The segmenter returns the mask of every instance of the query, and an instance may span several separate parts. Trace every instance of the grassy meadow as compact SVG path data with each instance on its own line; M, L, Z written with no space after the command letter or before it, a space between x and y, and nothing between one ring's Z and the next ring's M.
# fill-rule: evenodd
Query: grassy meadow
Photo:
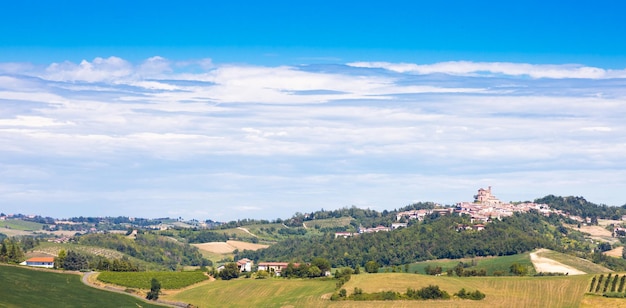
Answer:
M485 269L488 275L493 275L494 272L499 271L506 275L510 275L509 272L510 266L514 263L520 264L527 267L531 275L535 273L534 268L530 259L529 253L508 256L494 257L483 257L456 259L449 259L431 260L409 264L408 273L413 273L426 274L425 268L428 266L435 267L440 266L443 270L443 274L445 275L446 270L455 268L460 262L471 265L472 263L477 264L466 268L466 270L476 270ZM380 268L380 272L392 271L393 267ZM403 272L405 271L405 266L396 267Z
M163 306L150 304L128 295L120 294L97 289L84 285L80 280L80 275L56 273L13 266L0 266L0 307L16 308L31 307L62 307L66 308L75 307L160 307Z
M176 289L183 288L196 283L209 279L204 273L197 271L195 272L101 272L98 276L98 280L107 283L133 288L146 289L150 289L152 278L155 278L160 282L163 289Z
M335 288L336 280L304 279L265 279L261 280L253 279L238 279L227 281L219 280L188 289L170 296L166 295L164 299L189 303L198 307L317 307L322 307L331 303L328 299Z
M26 221L18 219L9 219L7 220L0 221L0 227L4 228L17 230L24 231L41 231L44 224L28 221Z
M304 222L307 228L316 228L316 226L320 228L331 228L348 226L353 219L354 218L348 217L343 217L339 218L332 218L313 220L308 221Z

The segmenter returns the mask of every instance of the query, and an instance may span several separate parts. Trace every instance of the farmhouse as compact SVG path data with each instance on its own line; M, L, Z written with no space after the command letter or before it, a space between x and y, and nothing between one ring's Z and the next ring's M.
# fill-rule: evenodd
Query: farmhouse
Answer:
M406 223L392 223L391 228L393 230L400 228L405 228L409 225Z
M336 232L335 234L335 238L342 237L344 238L351 237L356 234L349 232Z
M268 272L269 273L273 273L277 276L281 276L280 275L283 269L287 268L287 267L289 263L285 262L260 262L258 265L258 270L263 270ZM294 266L299 266L299 264L295 263L294 262Z
M27 260L20 264L24 265L36 267L53 268L54 266L54 257L35 257Z
M391 228L380 225L379 226L371 228L364 228L360 227L359 229L359 233L375 233L383 231L386 232L391 230Z
M242 260L237 261L237 266L240 272L250 272L252 271L252 267L254 262L251 260L246 258L240 259Z

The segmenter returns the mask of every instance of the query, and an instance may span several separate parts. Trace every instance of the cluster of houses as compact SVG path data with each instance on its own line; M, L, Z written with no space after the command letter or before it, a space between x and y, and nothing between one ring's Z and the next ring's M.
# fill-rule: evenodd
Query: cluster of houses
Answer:
M276 276L280 277L283 270L287 268L289 264L288 262L259 262L256 268L257 272L263 270ZM247 258L243 258L236 262L238 268L240 272L252 272L254 269L254 261ZM224 269L225 267L224 265L220 265L217 269L218 272ZM327 276L331 276L329 271L324 274ZM297 267L301 264L297 263L292 264Z
M546 216L548 216L553 213L566 216L567 214L559 210L552 209L546 204L539 204L530 202L518 203L507 203L503 202L494 196L490 186L486 189L480 188L475 196L473 202L460 202L456 204L456 207L415 210L400 212L395 216L398 221L405 219L409 220L416 219L420 221L427 215L438 213L440 215L468 215L471 219L471 223L481 224L512 215L516 212L527 212L534 210ZM581 217L570 217L571 218L583 222Z
M396 223L391 224L391 227L380 226L373 228L359 228L359 233L345 232L335 232L335 238L341 237L345 238L354 236L363 233L368 233L384 231L390 231L398 228L407 226L406 221L414 220L421 221L428 215L437 214L441 216L452 215L468 215L470 218L471 225L461 225L457 226L457 231L468 230L474 230L479 231L484 229L484 224L494 220L513 215L515 212L528 212L532 210L537 211L546 216L554 213L559 215L566 216L574 220L584 223L590 223L590 219L585 220L580 217L570 215L559 210L552 209L546 204L539 204L530 202L518 203L509 203L503 202L497 198L492 194L491 185L486 189L480 188L475 196L473 202L458 202L455 207L443 207L439 205L432 209L424 209L403 211L396 214ZM616 234L626 233L626 229L622 230L615 230Z

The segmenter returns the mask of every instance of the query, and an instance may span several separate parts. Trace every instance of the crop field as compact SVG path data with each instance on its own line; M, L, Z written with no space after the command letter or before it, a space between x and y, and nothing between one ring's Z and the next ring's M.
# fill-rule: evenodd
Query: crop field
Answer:
M452 306L477 307L578 307L581 302L593 275L542 277L454 277L417 275L413 274L392 273L390 274L373 274L353 275L351 280L343 286L351 294L353 289L357 287L368 293L389 290L400 292L406 292L407 288L417 289L431 285L436 285L451 294L456 292L463 288L467 290L479 290L487 295L484 300L476 301L455 299L443 301L428 301L422 302L416 301L406 302L412 307L448 307ZM377 307L402 307L402 302L376 302ZM374 307L374 305L359 305L359 307ZM340 307L347 307L350 305L336 305Z
M330 303L329 298L335 287L335 280L304 279L237 279L228 281L219 280L188 289L172 296L164 296L166 300L181 301L199 307L214 307L218 306L227 307L323 307Z
M224 229L216 230L216 232L223 233L227 234L231 239L233 235L237 236L235 237L240 239L243 238L253 238L254 236L243 230L238 228L232 228L228 229ZM251 226L249 226L244 227L247 228ZM251 233L255 234L255 233L251 231Z
M582 299L580 307L583 308L605 307L618 308L626 308L626 299L620 298L609 298L598 295L586 294Z
M335 280L268 279L264 280L240 279L228 281L216 281L190 288L179 293L164 297L169 300L186 302L201 307L214 307L218 302L220 306L233 307L409 307L562 307L577 307L585 301L590 301L585 293L591 279L592 275L542 277L457 277L433 276L400 273L356 274L343 287L351 294L355 287L368 293L386 291L406 292L408 287L417 289L431 285L436 285L452 294L463 288L470 291L479 290L486 294L486 299L479 301L457 299L434 301L329 301L330 296L334 290Z
M11 308L24 307L132 307L161 307L163 306L150 304L128 295L114 293L89 287L82 283L79 275L55 273L12 266L0 266L0 307L7 307Z
M132 288L145 289L150 289L152 278L155 278L160 282L163 289L180 289L208 279L208 277L202 272L103 272L98 275L98 280L103 282Z
M26 221L18 219L9 219L0 222L0 227L17 230L24 231L41 231L44 224L28 221Z
M528 253L498 257L482 257L457 259L431 260L409 264L409 273L415 273L416 271L421 274L426 274L425 269L428 266L434 267L438 266L442 267L444 274L447 269L453 268L461 262L468 264L472 264L473 261L477 265L466 268L468 270L477 269L475 270L485 269L488 275L492 275L496 271L500 271L504 273L504 275L509 275L509 268L514 263L520 264L527 267L529 269L529 273L534 274L534 269ZM404 266L400 266L400 270L404 271ZM383 272L387 269L383 268L380 272Z
M575 268L587 273L606 273L611 272L611 270L587 260L554 251L548 250L547 249L537 253L539 256L549 258L556 261Z
M317 225L321 228L331 228L349 226L352 219L351 217L342 217L340 218L333 218L314 220L304 222L307 228L313 228Z

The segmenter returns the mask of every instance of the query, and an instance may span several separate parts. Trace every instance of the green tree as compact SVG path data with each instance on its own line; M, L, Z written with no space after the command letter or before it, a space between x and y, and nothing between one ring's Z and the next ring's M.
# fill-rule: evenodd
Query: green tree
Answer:
M528 274L528 270L527 267L521 264L515 263L513 263L510 267L510 272L515 275L520 276L524 276Z
M331 270L331 265L329 261L327 259L319 257L317 257L313 259L311 263L311 266L315 266L321 270L322 274L326 273L326 272Z
M55 259L54 266L56 268L63 268L63 265L65 261L65 259L67 255L66 251L62 249L62 250L59 251L58 255Z
M151 288L146 297L149 300L154 300L156 301L159 297L161 288L161 284L156 278L152 278L151 283Z
M232 262L225 264L223 269L218 273L218 276L223 280L228 280L239 277L239 270L236 263Z
M592 279L590 287L589 292L593 292L595 288L596 278L596 277L595 275Z
M312 277L318 277L322 276L322 272L317 266L313 265L308 268L308 277L314 278Z
M370 260L372 261L368 261L365 265L365 269L367 273L377 273L380 267L380 266L376 261Z
M611 287L610 291L613 292L617 291L616 290L618 280L619 276L619 275L616 274L613 279L612 284L611 282Z

